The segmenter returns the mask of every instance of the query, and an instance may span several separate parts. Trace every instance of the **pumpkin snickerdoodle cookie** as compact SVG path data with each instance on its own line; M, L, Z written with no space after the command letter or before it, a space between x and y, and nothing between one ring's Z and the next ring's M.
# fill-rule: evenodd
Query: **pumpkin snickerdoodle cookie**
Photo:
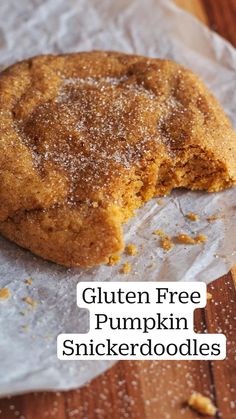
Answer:
M167 194L174 188L181 187L211 191L218 191L236 184L236 136L226 116L216 100L199 79L190 71L173 62L120 53L96 51L57 56L49 55L35 57L15 64L0 74L0 231L6 237L42 257L67 266L91 266L109 261L109 257L118 253L123 249L122 224L132 216L135 209L154 196Z

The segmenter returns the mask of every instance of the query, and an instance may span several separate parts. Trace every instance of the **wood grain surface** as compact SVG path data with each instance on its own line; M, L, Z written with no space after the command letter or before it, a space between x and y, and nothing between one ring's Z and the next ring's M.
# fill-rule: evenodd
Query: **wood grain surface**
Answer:
M231 273L212 283L208 288L213 297L208 303L205 309L198 309L195 314L195 330L213 332L224 332L227 337L227 360L210 362L206 361L125 361L119 362L111 369L81 389L67 392L51 392L33 393L21 396L4 398L0 400L0 419L54 419L111 419L194 419L199 418L199 414L193 411L187 406L186 402L193 391L198 391L210 397L218 409L215 418L232 419L236 418L236 374L235 347L236 323L235 319L236 295L233 277L236 285L236 268ZM236 0L176 0L177 4L193 14L236 46Z

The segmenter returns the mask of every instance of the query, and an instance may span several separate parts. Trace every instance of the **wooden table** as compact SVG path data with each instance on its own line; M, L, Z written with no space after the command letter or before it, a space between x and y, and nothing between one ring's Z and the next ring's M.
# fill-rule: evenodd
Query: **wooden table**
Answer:
M210 332L222 332L226 334L228 342L228 355L226 360L210 362L206 361L134 361L121 361L108 371L81 389L67 392L48 393L34 393L0 400L0 419L70 419L127 419L183 419L198 418L199 414L192 411L185 403L192 391L198 391L210 397L218 408L217 418L230 419L236 418L236 380L235 343L236 325L233 316L236 305L236 295L232 272L211 284L209 290L213 296L212 300L208 302L206 309L196 311L195 328L202 331L206 329ZM236 47L236 0L176 0L177 4L195 15L206 24L226 38Z

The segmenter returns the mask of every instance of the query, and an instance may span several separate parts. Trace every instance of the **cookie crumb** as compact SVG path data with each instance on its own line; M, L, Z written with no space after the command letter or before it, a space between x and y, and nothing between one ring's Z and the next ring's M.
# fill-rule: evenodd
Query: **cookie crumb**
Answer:
M194 222L199 221L199 215L196 214L192 212L191 212L186 215L189 220L194 221Z
M198 412L202 414L207 415L214 416L216 413L217 409L213 404L211 400L207 397L199 393L193 393L190 397L188 401L189 406Z
M120 260L120 255L114 255L110 256L109 260L108 265L111 266L118 264Z
M172 249L174 245L171 239L167 236L163 236L162 238L161 236L161 246L164 250L168 251Z
M125 263L124 264L121 269L120 272L124 274L127 274L131 272L131 265L127 262Z
M23 297L23 298L22 300L27 304L33 307L36 307L37 306L37 302L30 297L28 295L27 297Z
M205 243L207 241L207 237L203 234L199 234L196 238L195 241L195 243Z
M3 300L8 300L6 299L10 298L10 290L7 288L0 288L0 301Z
M214 214L210 216L207 218L207 221L210 222L208 223L213 222L219 219L220 218L220 214Z
M154 231L153 232L154 235L158 235L161 239L161 240L160 244L163 249L167 251L171 250L173 248L174 244L169 236L165 234L163 230L159 229L158 229Z
M152 232L154 233L152 234L160 236L161 237L165 237L166 236L163 230L159 229L156 230Z
M32 278L29 278L25 280L25 284L30 285L32 285L33 281Z
M126 248L126 253L131 256L134 256L138 254L137 247L133 244L128 244Z
M185 244L191 244L191 245L195 244L195 240L193 238L186 234L182 233L181 234L177 234L179 235L175 238L177 239L178 243Z
M207 292L207 300L211 300L213 297L211 293L209 292Z
M201 234L197 235L195 239L188 235L184 233L180 233L176 238L177 242L181 244L188 244L192 245L197 244L204 243L207 241L207 237L205 235Z
M158 205L163 205L164 204L164 200L160 198L158 199L156 200L158 201L156 201Z

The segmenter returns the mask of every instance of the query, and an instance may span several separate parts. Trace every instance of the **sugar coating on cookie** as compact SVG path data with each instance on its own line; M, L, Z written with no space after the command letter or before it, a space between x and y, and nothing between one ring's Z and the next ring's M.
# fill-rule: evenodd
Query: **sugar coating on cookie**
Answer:
M236 184L236 137L230 123L217 101L195 74L174 62L112 52L96 51L55 56L49 55L35 57L16 64L3 71L0 76L0 231L4 236L44 258L68 266L92 266L102 263L108 263L111 256L124 250L122 225L133 215L134 211L154 196L166 195L174 188L183 187L194 190L218 191Z

